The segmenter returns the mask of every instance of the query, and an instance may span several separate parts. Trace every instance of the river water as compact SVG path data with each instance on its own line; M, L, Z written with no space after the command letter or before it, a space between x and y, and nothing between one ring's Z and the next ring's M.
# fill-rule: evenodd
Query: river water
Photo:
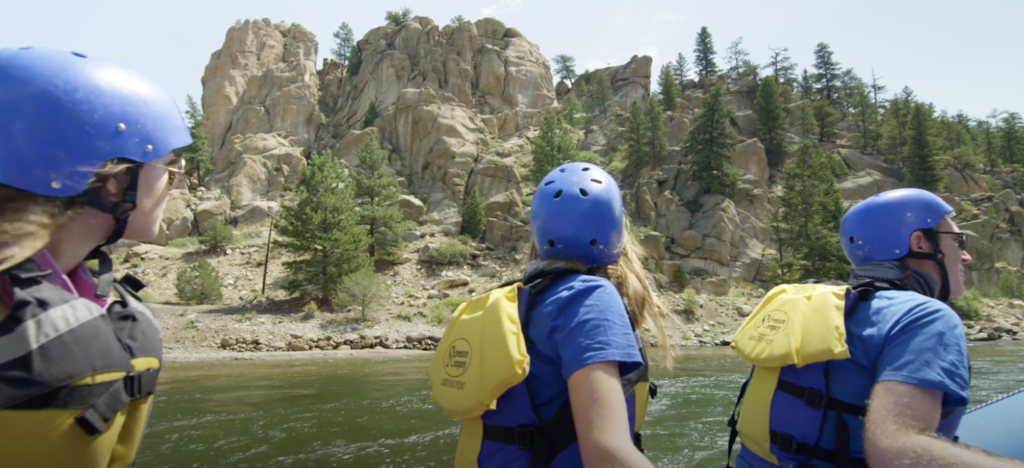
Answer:
M458 424L431 404L426 373L432 354L424 352L423 356L374 358L168 363L163 371L156 405L136 466L146 468L221 467L451 467ZM731 412L737 390L750 369L728 348L680 349L674 370L654 369L652 379L659 385L658 398L652 402L644 429L644 444L648 456L658 467L724 467L728 431L725 422ZM1024 345L996 343L970 345L973 371L972 405L983 403L1024 386Z

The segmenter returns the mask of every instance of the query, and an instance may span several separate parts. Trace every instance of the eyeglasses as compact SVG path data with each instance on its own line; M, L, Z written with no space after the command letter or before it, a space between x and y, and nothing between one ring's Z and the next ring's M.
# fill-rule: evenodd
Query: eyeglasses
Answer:
M957 245L962 251L966 249L966 245L967 241L966 234L963 232L941 231L934 231L938 234L950 234L956 236L955 241Z
M168 185L173 186L177 178L177 177L185 175L186 160L182 157L175 157L168 165L155 165L164 168L168 171Z

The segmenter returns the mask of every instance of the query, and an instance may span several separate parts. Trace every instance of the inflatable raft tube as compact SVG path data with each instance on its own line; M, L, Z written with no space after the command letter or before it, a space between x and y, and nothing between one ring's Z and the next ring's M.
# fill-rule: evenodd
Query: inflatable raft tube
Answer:
M1024 460L1024 414L1024 388L1016 391L984 404L968 409L961 420L956 434L959 442L985 450L1002 456L1019 460Z

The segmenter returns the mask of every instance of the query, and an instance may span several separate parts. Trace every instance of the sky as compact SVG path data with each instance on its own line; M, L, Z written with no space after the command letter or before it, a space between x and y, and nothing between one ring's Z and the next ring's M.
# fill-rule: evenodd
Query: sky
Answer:
M384 23L385 11L410 7L414 15L427 16L442 25L458 14L472 21L490 15L521 31L550 60L561 52L576 57L577 71L625 63L634 53L654 58L653 74L680 52L692 63L695 35L702 25L710 29L722 65L728 45L740 36L754 63L767 63L770 47L787 47L798 67L812 71L813 49L818 42L828 42L836 60L869 81L872 69L891 94L909 85L920 99L934 103L937 109L983 117L996 109L1024 112L1024 96L1020 84L1024 69L1018 50L1024 42L1024 0L860 0L856 2L824 2L820 0L747 0L715 1L649 0L572 2L552 0L387 0L370 2L350 0L152 0L131 2L123 0L32 0L7 3L0 18L0 47L42 46L69 49L119 62L152 77L172 94L183 108L186 95L202 96L201 78L212 53L222 46L227 30L238 20L269 18L274 22L299 23L315 34L319 42L318 68L333 46L331 36L341 22L348 22L357 37Z

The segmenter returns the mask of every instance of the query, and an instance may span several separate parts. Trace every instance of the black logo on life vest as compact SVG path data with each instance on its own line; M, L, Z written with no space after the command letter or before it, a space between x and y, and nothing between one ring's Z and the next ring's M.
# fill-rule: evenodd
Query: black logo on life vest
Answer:
M772 336L782 331L786 326L788 322L788 315L785 311L779 310L774 310L764 314L757 323L755 330L760 334L766 336Z
M444 371L451 377L459 377L466 372L471 361L472 354L471 347L468 341L460 338L452 342L445 351Z

